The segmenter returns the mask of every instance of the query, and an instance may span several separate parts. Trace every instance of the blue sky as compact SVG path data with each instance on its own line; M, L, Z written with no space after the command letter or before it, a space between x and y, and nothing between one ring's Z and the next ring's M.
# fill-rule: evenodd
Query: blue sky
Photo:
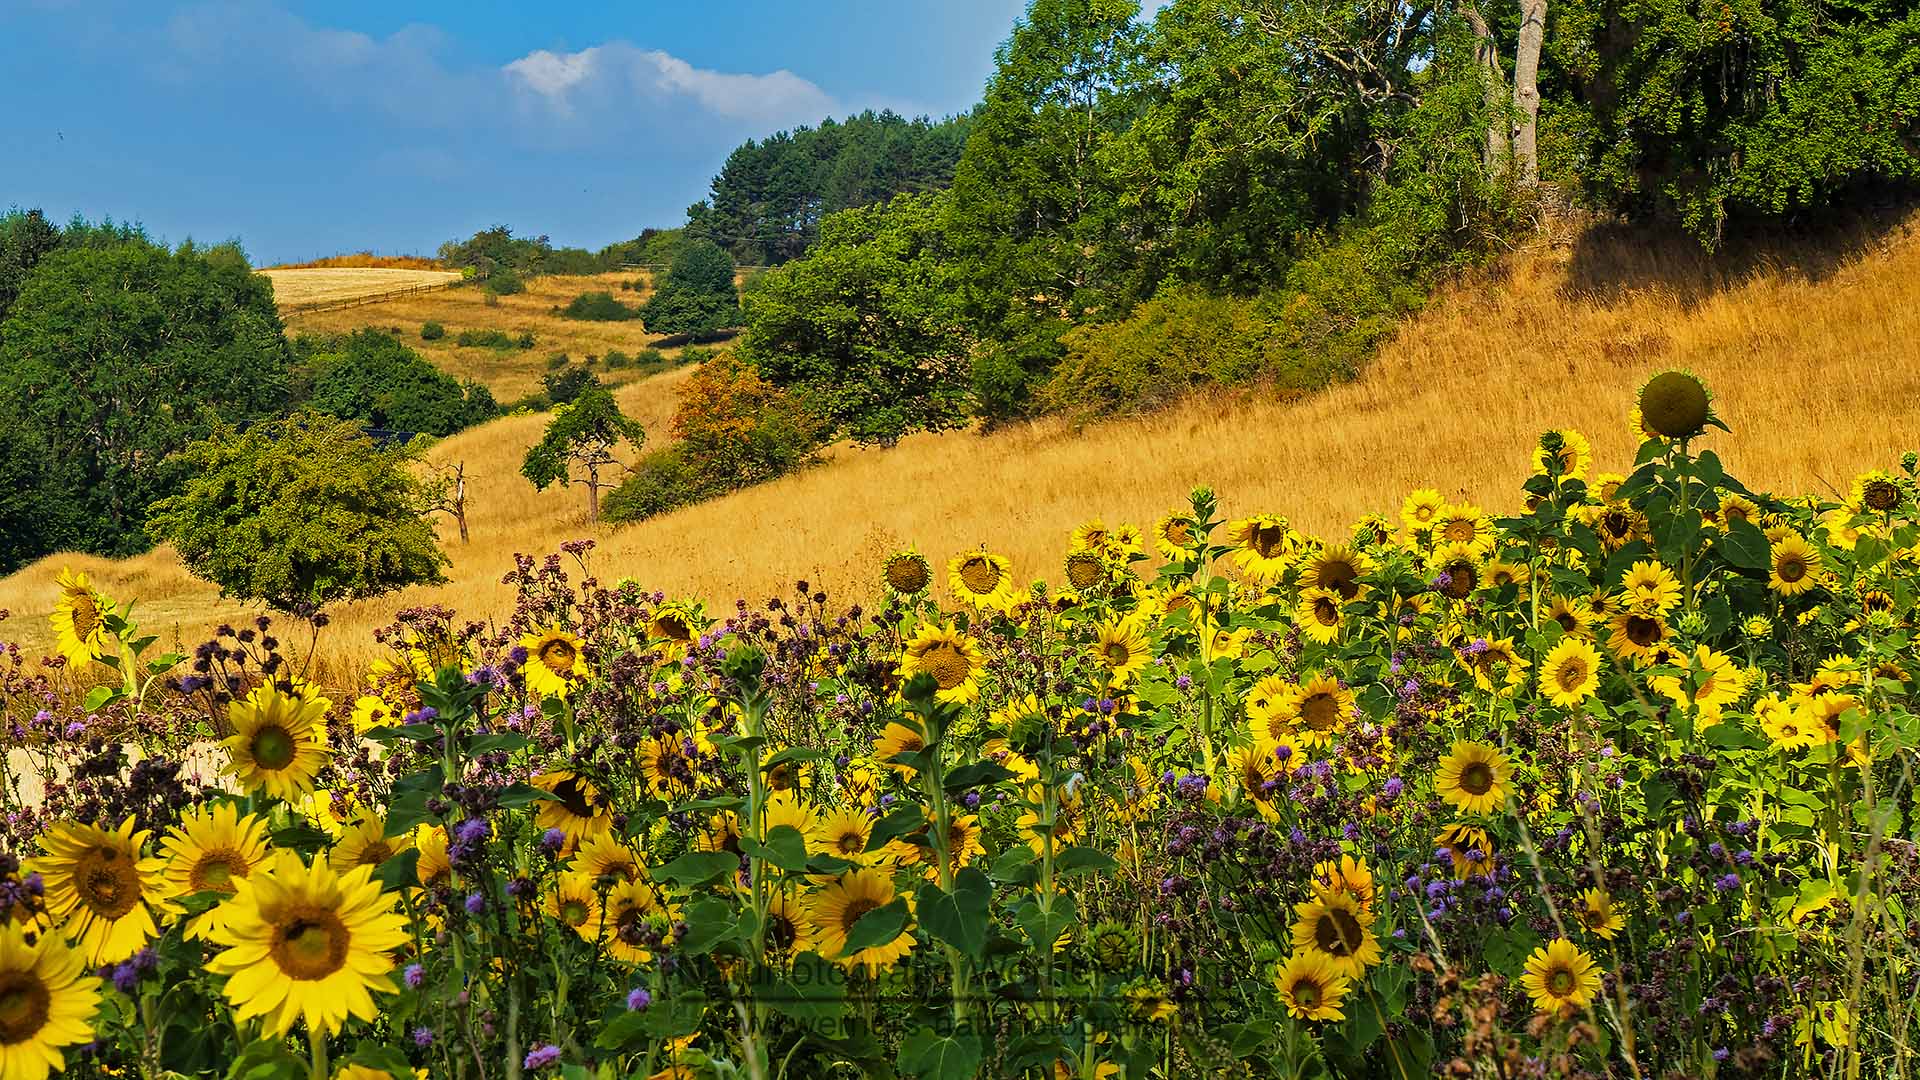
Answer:
M971 107L1024 3L1020 0L747 0L495 3L239 0L170 4L91 0L0 0L0 210L9 205L134 220L165 241L240 239L259 265L368 248L385 253L429 253L442 241L498 222L569 245L596 247L652 226L677 225L730 149L746 138L868 107L939 116Z

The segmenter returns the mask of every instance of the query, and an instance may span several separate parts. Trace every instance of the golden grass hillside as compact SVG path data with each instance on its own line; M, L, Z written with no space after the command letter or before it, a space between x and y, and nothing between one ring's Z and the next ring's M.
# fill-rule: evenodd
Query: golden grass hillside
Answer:
M528 279L524 293L493 298L477 287L453 288L359 306L286 315L289 333L347 333L368 326L399 328L402 341L450 375L484 383L501 402L510 402L540 390L550 355L566 352L576 363L616 348L630 355L665 340L662 335L648 334L639 321L601 322L567 319L552 312L586 291L605 291L631 306L644 300L649 290L624 291L620 283L648 280L640 270L588 276L551 275ZM534 348L526 350L458 346L456 338L464 330L497 330L516 337L529 330L535 336ZM422 341L419 330L428 320L442 323L448 335L436 341ZM599 366L596 371L608 384L632 381L631 370L609 370ZM274 276L292 273L352 273L348 271L271 271ZM289 301L284 294L276 294L283 305Z
M913 543L937 561L979 541L1011 557L1017 574L1056 580L1068 530L1091 517L1147 525L1200 482L1216 487L1229 514L1276 510L1308 529L1332 534L1366 511L1394 511L1407 490L1423 486L1497 510L1515 508L1534 438L1547 427L1576 427L1592 439L1599 469L1625 471L1635 446L1625 423L1634 389L1652 371L1675 364L1696 370L1720 394L1718 409L1735 431L1705 440L1747 484L1780 491L1840 491L1854 472L1891 462L1920 439L1920 234L1913 223L1848 247L1797 261L1757 260L1736 271L1638 235L1591 231L1565 242L1537 244L1445 294L1405 327L1360 378L1300 401L1278 402L1254 393L1191 401L1162 413L1075 430L1050 421L986 436L963 432L910 438L889 451L837 449L825 466L626 529L589 528L578 491L535 493L517 474L518 458L541 430L540 417L507 418L445 441L433 457L466 460L474 474L471 545L450 544L453 583L337 610L325 649L330 672L346 671L372 653L368 632L402 606L443 602L477 618L510 610L511 594L498 583L514 552L547 553L569 537L597 537L596 572L720 604L783 593L800 577L848 599L870 594L880 558ZM141 598L147 629L191 643L219 618L238 616L164 550L121 562L55 555L0 582L0 605L28 618L3 633L40 642L60 565L89 569L111 595ZM660 438L677 371L622 389L622 401Z

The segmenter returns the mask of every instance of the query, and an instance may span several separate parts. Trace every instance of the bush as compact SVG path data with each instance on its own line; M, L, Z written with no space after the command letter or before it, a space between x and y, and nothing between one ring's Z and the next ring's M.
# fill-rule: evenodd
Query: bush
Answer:
M608 494L602 505L602 519L615 524L638 521L701 501L714 494L701 478L700 472L676 446L647 453L634 464L621 484Z
M430 321L423 324L420 333L421 339L425 341L436 341L446 337L446 328L439 322Z
M543 376L543 383L548 399L555 405L571 403L590 387L600 386L598 378L586 367L566 367Z
M698 337L740 324L742 317L733 280L735 267L731 256L710 241L701 240L687 245L674 259L670 269L642 309L646 329L651 333Z
M301 337L294 342L297 382L308 388L303 396L305 406L339 418L356 420L368 426L444 436L491 418L498 410L492 395L482 384L457 382L397 339L370 327L344 337Z
M659 348L649 346L642 349L636 354L633 360L635 367L644 370L663 370L677 362L668 358Z
M557 370L566 366L572 361L568 353L557 352L549 355L546 361L547 370Z
M535 347L536 341L534 334L530 331L523 331L516 340L517 347L523 350L530 350Z
M265 603L281 609L374 597L408 585L443 582L446 560L437 547L433 526L422 517L424 491L409 467L415 455L403 446L377 447L355 422L305 412L283 421L257 424L241 434L228 429L191 445L179 455L193 476L179 494L154 503L147 525L151 536L172 541L190 572L219 586L224 596Z
M623 369L632 366L633 361L631 357L623 351L618 349L609 349L604 358L605 366L610 370Z
M627 321L639 318L639 310L622 303L607 291L594 291L578 295L565 307L557 312L564 317L579 320L608 322Z
M521 275L515 270L504 267L494 269L486 278L484 287L488 294L494 297L524 293L525 287Z
M464 347L481 347L502 350L509 350L523 347L515 337L496 329L462 331L457 338L457 344Z

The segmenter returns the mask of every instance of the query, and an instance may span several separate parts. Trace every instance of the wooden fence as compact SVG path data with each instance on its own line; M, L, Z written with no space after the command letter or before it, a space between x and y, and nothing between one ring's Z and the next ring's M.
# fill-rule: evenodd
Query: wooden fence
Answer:
M444 281L424 283L379 292L334 299L324 299L280 305L279 309L282 315L314 313L380 303L415 295L447 289L463 284L463 280L457 278Z

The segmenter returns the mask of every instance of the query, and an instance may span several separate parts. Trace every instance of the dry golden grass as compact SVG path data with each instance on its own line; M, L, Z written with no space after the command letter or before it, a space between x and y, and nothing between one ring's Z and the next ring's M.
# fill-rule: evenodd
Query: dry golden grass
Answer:
M423 256L387 256L377 255L368 250L324 257L296 263L286 263L262 269L273 270L328 268L379 268L421 270L441 270L445 269L437 259Z
M1688 366L1708 380L1734 433L1705 440L1747 484L1780 491L1835 491L1856 471L1893 461L1920 433L1920 237L1911 226L1865 243L1848 256L1727 271L1641 237L1589 233L1570 244L1541 244L1508 260L1496 274L1459 285L1410 322L1359 379L1303 400L1281 403L1253 393L1191 402L1159 414L1077 430L1046 422L987 436L963 433L912 437L889 451L838 449L823 467L622 530L588 528L579 491L536 494L516 475L519 456L540 432L540 417L508 418L445 441L433 457L466 460L475 471L471 545L451 544L453 583L337 610L324 651L336 679L372 654L367 632L401 606L443 602L477 618L509 610L511 594L497 583L515 552L545 553L567 538L595 535L597 573L724 604L739 595L758 601L802 577L847 599L869 594L882 555L914 543L938 562L978 541L1010 556L1018 574L1055 579L1068 530L1087 518L1148 524L1199 482L1215 486L1229 514L1277 510L1311 531L1336 532L1366 511L1394 511L1407 490L1427 486L1495 510L1515 508L1532 441L1545 427L1573 426L1593 439L1599 469L1625 470L1633 449L1625 418L1638 382L1662 366ZM121 562L55 555L0 582L0 608L46 612L60 565L88 569L112 595L141 598L148 628L191 642L219 618L236 616L164 550ZM678 371L623 389L622 401L656 433L663 433ZM38 617L7 632L44 645L44 621Z
M366 267L340 267L342 268L274 269L259 271L274 284L276 303L283 309L310 304L344 301L414 286L437 285L459 280L460 274L446 271L433 270Z
M586 291L606 291L630 306L645 300L647 290L623 291L622 281L647 280L643 272L630 271L590 276L544 276L527 280L525 293L499 297L490 305L486 292L476 287L454 288L355 307L287 315L289 332L346 333L368 326L398 327L405 343L454 377L482 382L504 404L540 390L551 354L565 352L577 362L615 348L632 355L665 339L647 333L639 321L597 322L564 318L552 312ZM455 340L461 331L490 329L515 335L531 330L537 344L530 350L460 347ZM420 340L419 330L426 321L440 322L448 336L433 342ZM631 370L611 370L596 368L603 382L616 383L632 380Z

